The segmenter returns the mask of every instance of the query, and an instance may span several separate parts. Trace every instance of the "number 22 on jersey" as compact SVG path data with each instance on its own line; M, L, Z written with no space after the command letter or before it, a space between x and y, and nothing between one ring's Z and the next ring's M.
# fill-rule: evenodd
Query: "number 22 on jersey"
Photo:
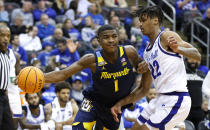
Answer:
M155 79L162 74L161 73L159 70L159 62L158 64L157 60L154 60L151 66L150 62L149 65L151 70L152 76L154 79Z

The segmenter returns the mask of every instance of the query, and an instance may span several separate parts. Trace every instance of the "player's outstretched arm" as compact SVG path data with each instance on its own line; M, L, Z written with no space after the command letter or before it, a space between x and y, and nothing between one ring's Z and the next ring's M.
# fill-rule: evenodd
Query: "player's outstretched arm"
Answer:
M95 58L94 54L88 54L84 56L80 59L81 60L75 62L71 65L68 67L64 69L59 71L55 71L47 73L44 74L46 84L47 83L53 83L63 81L65 80L72 75L86 68L90 68L93 72L94 71L93 64L95 64Z
M148 67L145 61L142 61L136 50L133 46L129 45L125 46L126 55L127 55L130 62L133 66L134 67L135 67L138 73L141 74L147 71L148 69Z
M163 33L161 39L161 45L167 50L168 46L173 52L178 53L186 57L187 58L195 60L198 62L202 61L201 60L201 55L197 49L190 44L182 40L180 36L176 33L171 31L167 31Z
M135 102L146 95L149 91L150 87L152 83L152 79L151 74L148 68L147 72L143 73L142 75L142 79L139 87L137 88L130 94L126 97L117 102L111 109L111 111L114 117L115 121L119 122L118 115L119 114L121 114L121 107L127 104Z

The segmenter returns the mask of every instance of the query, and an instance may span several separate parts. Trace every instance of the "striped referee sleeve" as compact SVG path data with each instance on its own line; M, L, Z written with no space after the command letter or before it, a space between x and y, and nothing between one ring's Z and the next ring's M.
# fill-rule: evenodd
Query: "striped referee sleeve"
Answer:
M9 56L5 53L0 52L0 90L6 90L9 82L10 65L8 64L10 64L9 61Z

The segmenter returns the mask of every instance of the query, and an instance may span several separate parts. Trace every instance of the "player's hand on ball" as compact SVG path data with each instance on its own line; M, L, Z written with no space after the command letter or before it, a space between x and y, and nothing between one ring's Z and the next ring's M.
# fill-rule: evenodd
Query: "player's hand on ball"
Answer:
M169 36L167 40L169 44L169 46L172 50L172 51L177 53L178 51L178 43L176 39L172 36L170 36L170 38Z
M148 68L148 66L146 62L144 61L142 61L142 62L138 64L137 73L141 74L145 72L147 72Z
M119 114L123 113L122 112L121 109L121 105L117 104L116 104L111 108L111 112L115 121L118 122L119 122L118 115Z

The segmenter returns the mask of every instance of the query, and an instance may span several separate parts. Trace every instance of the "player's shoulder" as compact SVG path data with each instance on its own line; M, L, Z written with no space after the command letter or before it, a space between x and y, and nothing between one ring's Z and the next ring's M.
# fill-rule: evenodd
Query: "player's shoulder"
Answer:
M161 38L166 38L166 39L171 36L176 37L179 35L175 32L173 31L168 30L170 31L163 31L161 35Z
M126 54L135 53L136 53L136 48L135 50L134 46L130 45L126 45L124 46Z

